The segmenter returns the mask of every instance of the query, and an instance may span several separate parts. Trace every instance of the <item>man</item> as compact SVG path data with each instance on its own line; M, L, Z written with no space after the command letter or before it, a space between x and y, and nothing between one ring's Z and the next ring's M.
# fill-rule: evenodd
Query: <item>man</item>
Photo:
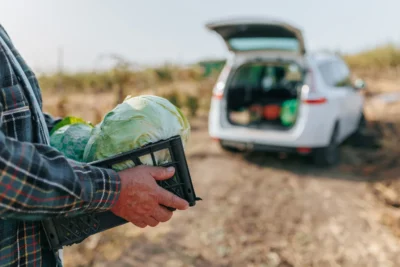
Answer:
M53 253L42 248L43 236L40 220L57 216L71 216L95 211L99 212L109 210L140 227L155 226L160 222L167 222L173 214L159 204L183 210L188 208L188 203L158 186L155 180L169 179L173 174L175 169L156 167L137 167L117 173L112 170L93 167L66 159L62 154L50 147L48 132L57 121L41 112L42 102L40 89L34 74L16 50L4 28L0 24L0 194L0 266L62 266L59 253Z

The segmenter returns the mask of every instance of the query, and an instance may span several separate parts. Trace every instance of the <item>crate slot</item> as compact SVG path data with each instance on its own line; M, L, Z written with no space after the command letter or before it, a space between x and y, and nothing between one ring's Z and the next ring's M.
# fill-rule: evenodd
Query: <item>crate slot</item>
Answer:
M115 170L119 170L124 169L131 168L139 164L135 164L134 161L129 159L130 160L126 160L119 163L115 163L111 165L111 168Z
M165 148L154 152L154 157L160 160L158 161L160 162L153 161L158 165L172 162L172 157L169 148Z
M147 154L146 155L140 156L138 159L140 163L139 165L153 165L152 163L152 159L151 155Z

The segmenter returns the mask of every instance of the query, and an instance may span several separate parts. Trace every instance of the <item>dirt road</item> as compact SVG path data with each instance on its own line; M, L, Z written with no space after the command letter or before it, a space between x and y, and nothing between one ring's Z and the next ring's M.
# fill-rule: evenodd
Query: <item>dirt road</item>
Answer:
M188 211L178 212L171 221L156 228L139 229L129 224L92 237L77 246L70 247L65 250L66 266L158 266L177 267L196 266L200 267L217 266L304 267L308 266L389 267L400 266L400 242L380 221L383 206L375 198L364 178L344 172L343 168L334 170L320 170L304 163L298 158L278 159L276 155L266 155L261 153L239 154L231 154L221 151L217 145L211 142L207 134L206 119L193 123L193 131L187 154L196 192L204 201Z

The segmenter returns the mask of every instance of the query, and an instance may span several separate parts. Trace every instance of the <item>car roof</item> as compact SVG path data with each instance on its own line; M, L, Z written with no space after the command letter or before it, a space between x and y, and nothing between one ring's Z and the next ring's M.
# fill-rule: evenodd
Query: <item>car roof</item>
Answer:
M320 64L329 61L340 60L341 58L340 56L334 53L330 52L315 52L311 54L308 54L308 57L314 61L315 63Z

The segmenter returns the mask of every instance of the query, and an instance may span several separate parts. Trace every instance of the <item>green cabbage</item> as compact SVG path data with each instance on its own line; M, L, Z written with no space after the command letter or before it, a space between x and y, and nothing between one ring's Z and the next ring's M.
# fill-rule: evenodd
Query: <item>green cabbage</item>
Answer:
M87 142L89 141L93 127L91 124L89 124L78 118L72 117L67 117L60 122L56 125L51 133L50 140L50 145L58 150L62 153L68 158L76 161L83 162L83 156Z
M55 125L54 126L51 131L50 134L51 135L56 131L62 127L68 125L75 124L79 123L88 125L93 127L93 125L89 122L87 122L81 118L72 116L68 116L64 118Z
M127 97L124 102L118 105L104 117L103 121L94 128L84 151L83 160L86 162L90 162L103 159L141 147L147 144L167 139L180 134L184 147L188 140L190 133L190 126L187 119L178 108L166 99L157 96L149 95L143 95L134 97ZM171 160L168 151L159 151L156 156L156 166ZM118 171L135 166L132 161L127 161L113 166L113 169ZM140 159L143 164L149 165L153 165L150 155L146 155Z

